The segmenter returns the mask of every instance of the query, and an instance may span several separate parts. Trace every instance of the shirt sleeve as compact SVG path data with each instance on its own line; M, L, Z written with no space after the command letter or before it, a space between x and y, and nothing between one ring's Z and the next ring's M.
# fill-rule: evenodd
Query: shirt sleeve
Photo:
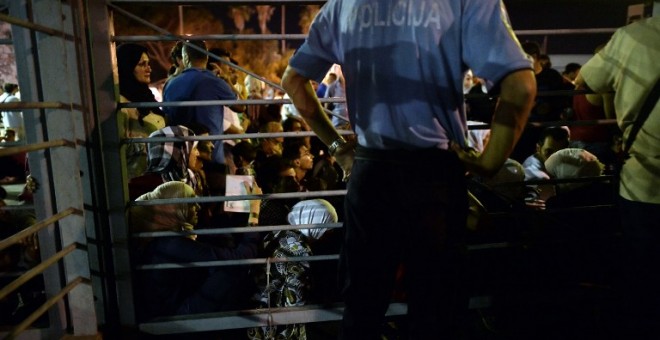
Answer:
M615 56L619 47L619 42L621 38L621 32L617 30L605 47L595 55L588 62L584 64L580 70L580 74L589 88L595 92L606 92L613 89L614 77L615 70L621 70L621 65L615 64L614 60L622 60Z
M519 69L532 69L532 62L522 49L513 31L504 5L501 0L472 0L467 2L464 11L464 19L462 24L463 44L463 61L478 77L486 79L493 83L498 83L508 74Z
M320 83L332 65L336 63L341 64L339 56L339 43L338 38L339 32L334 27L337 23L335 19L335 7L336 1L329 1L321 10L312 24L307 38L300 48L296 52L289 62L289 66L293 68L297 73L309 79L312 79Z

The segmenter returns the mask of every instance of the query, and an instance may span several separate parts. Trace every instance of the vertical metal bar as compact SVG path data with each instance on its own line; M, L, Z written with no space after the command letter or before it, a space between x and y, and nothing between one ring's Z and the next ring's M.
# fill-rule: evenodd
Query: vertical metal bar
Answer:
M40 66L38 60L35 33L27 29L12 25L12 35L16 60L18 80L21 90L21 97L23 101L34 102L42 101L44 97L41 90ZM30 152L28 157L30 172L40 183L40 190L34 193L34 205L37 218L42 220L53 215L51 178L49 174L46 156L47 151L42 150L35 152ZM45 142L45 129L43 119L43 110L32 109L23 111L26 139L26 143L36 143ZM57 308L51 308L48 313L50 323L48 329L43 331L46 338L60 338L63 334L64 325L57 321L65 318L63 304L59 303ZM52 226L39 232L41 258L51 258L58 250L55 242L54 227ZM58 292L62 278L58 266L51 266L43 273L46 296L53 296ZM9 2L9 14L20 19L29 20L32 14L28 15L28 4L26 0Z
M182 5L178 5L179 30L179 35L182 36L184 35L184 26L183 11L183 7Z
M284 35L286 30L286 7L283 3L281 6L281 34ZM286 48L286 40L282 38L281 43L281 54L285 56Z
M105 3L101 1L87 2L90 40L90 57L92 64L93 88L95 88L95 106L94 111L97 115L97 124L100 135L99 143L102 150L102 169L106 186L106 194L105 209L108 215L108 237L111 241L112 253L107 256L114 272L105 274L112 276L112 282L108 282L109 288L115 289L116 301L107 301L115 305L114 311L121 325L128 326L135 326L135 315L133 303L133 295L128 244L128 228L125 216L125 203L128 199L119 149L120 141L115 112L118 100L118 91L115 91L117 85L114 46L110 38L114 35L112 15ZM105 310L111 313L111 307Z
M112 321L117 310L116 305L115 288L112 277L114 272L110 247L110 242L106 202L105 177L102 164L102 151L100 147L100 134L96 126L99 120L95 113L94 106L93 75L90 56L91 51L88 30L89 25L86 4L86 0L71 1L73 15L74 35L78 42L74 53L78 56L78 74L80 81L82 114L87 138L86 152L81 152L81 167L85 175L81 176L83 191L83 198L86 209L85 220L88 241L87 248L90 264L92 288L95 299L95 308L99 325L108 325L112 327L118 323ZM111 313L107 312L110 307Z
M32 78L21 82L21 86L28 85L29 90L24 100L39 101L43 98L74 104L81 103L80 82L78 77L76 48L77 40L71 39L73 14L68 3L57 1L36 0L12 2L18 17L65 33L61 36L54 36L36 32L23 32L22 38L14 40L22 47L16 49L17 59L21 63L19 75L31 75ZM31 173L41 184L41 194L35 197L36 215L42 219L68 207L83 208L83 197L80 177L80 148L57 148L29 155ZM85 140L85 128L81 113L72 106L68 108L45 109L36 114L28 115L26 122L28 142L38 142L55 139ZM97 333L97 323L92 290L88 284L70 293L67 300L69 315L64 312L65 304L59 302L57 311L50 312L52 337L56 337L67 327L76 335L92 335ZM42 244L42 257L46 258L55 253L60 244L87 243L84 215L66 217L61 223L66 224L65 228L49 228L39 233ZM63 275L54 267L44 273L48 296L56 294L61 285L77 277L90 278L89 262L86 250L77 250L63 261ZM60 325L55 324L58 319Z
M72 41L53 36L46 37L37 33L39 41L38 50L40 60L48 60L48 67L42 67L41 76L44 81L44 97L55 98L64 103L82 103L81 89L78 68L79 61L76 52L79 40ZM80 147L76 149L62 148L51 150L51 167L56 210L60 211L70 207L76 207L82 210L84 205L83 186L81 176L85 176L86 171L80 167L84 164L81 156L86 154L86 149ZM70 328L75 336L93 335L97 333L97 322L91 285L83 285L69 293L68 300ZM72 109L47 111L46 117L48 138L67 138L73 140L86 140L86 130L82 112ZM34 21L46 26L55 27L73 36L73 14L70 2L46 0L33 1ZM59 236L63 246L74 243L87 244L86 212L81 216L73 215L67 218L65 227L59 228ZM65 282L69 282L78 277L90 278L89 258L86 250L77 250L63 260L64 268ZM67 85L63 86L51 86L58 83Z

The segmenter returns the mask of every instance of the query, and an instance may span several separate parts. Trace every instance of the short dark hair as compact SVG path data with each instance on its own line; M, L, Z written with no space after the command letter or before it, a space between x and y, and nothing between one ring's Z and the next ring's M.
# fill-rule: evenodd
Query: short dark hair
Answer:
M295 123L299 123L303 125L302 119L298 117L294 116L288 116L282 123L283 130L286 132L293 131L293 126Z
M231 60L231 53L223 48L215 47L214 48L210 48L209 51L210 53L217 56L221 58L226 58ZM216 58L209 55L209 61L212 62L217 62Z
M581 69L581 65L577 63L570 63L566 65L564 70L564 74L575 72Z
M208 51L205 41L201 40L188 40L183 47L183 51L185 51L189 58L189 59L197 61L204 60L208 57L206 51ZM203 50L203 52L191 46L192 45L196 46Z
M245 141L241 141L232 147L231 152L234 158L237 159L240 157L244 160L248 162L253 162L256 158L257 151L256 147L249 142Z
M4 86L4 91L8 93L10 93L17 89L18 87L18 85L17 84L9 83L5 83Z
M538 58L541 53L540 45L536 42L532 41L526 41L520 45L523 47L524 52L531 56Z
M548 127L542 132L541 137L538 142L539 145L543 145L547 137L549 137L556 141L565 141L567 144L569 141L569 134L568 130L562 127Z
M293 140L285 144L282 153L282 158L291 164L293 164L293 161L300 158L302 156L300 150L301 147L306 146L304 142L299 140Z

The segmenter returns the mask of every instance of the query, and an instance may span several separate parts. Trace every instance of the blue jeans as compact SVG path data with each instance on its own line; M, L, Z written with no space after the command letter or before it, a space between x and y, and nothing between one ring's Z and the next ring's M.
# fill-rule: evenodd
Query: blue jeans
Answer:
M454 153L437 149L428 149L413 151L391 150L378 150L358 148L345 201L345 238L340 260L345 306L340 339L378 340L393 288L399 263L404 264L408 307L408 323L411 339L433 339L452 332L451 327L456 324L457 309L467 309L467 300L457 293L462 264L457 251L463 239L468 205L464 168Z

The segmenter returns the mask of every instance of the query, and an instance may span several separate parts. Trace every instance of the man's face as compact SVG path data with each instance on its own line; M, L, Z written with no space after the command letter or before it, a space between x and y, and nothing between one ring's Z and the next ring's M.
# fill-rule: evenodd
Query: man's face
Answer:
M306 146L301 146L299 150L300 152L300 157L298 160L298 165L301 169L306 170L310 170L312 169L314 165L313 160L313 156L309 150Z
M231 81L233 86L237 82L237 75L233 67L232 67L227 64L214 59L208 63L212 65L217 76L222 77ZM221 57L224 61L230 62L230 59L227 57Z
M549 136L545 138L543 145L539 146L537 144L537 150L541 160L544 162L553 154L558 151L567 147L567 143L564 141L558 141Z
M263 145L263 151L268 155L281 155L282 153L283 147L283 143L277 138L269 138L264 140Z

